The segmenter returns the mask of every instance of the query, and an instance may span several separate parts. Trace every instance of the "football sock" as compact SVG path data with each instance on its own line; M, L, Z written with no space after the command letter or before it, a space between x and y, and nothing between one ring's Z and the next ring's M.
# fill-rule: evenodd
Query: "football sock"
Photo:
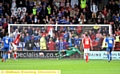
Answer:
M110 51L110 61L112 58L112 53Z
M5 58L5 54L3 52L2 58L2 62L4 62Z
M88 62L88 54L86 54L86 62Z
M109 61L109 54L107 54L107 57Z
M4 55L5 55L3 52L2 58L4 59Z
M5 54L5 60L9 57L7 56L9 55Z
M8 52L8 59L10 59L10 52Z
M14 54L14 59L16 59L17 55L16 51Z
M109 62L110 60L110 53L109 55Z
M87 63L88 61L88 53L86 57L87 59Z

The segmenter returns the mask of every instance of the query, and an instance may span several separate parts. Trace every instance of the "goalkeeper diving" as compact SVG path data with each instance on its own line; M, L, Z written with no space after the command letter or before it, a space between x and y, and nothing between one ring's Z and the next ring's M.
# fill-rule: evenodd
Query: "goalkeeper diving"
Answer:
M63 50L58 52L57 54L59 57L59 59L66 57L68 57L76 53L82 54L77 47L76 45L75 47L71 47L67 50Z

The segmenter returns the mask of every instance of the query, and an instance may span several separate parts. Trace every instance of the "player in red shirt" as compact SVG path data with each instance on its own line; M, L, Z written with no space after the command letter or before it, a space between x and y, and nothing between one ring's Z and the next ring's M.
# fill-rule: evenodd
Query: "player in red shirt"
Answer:
M90 50L90 48L93 49L92 47L92 43L90 38L87 33L86 35L85 33L85 38L83 38L83 43L84 53L86 57L86 62L88 62L89 61L88 56L88 54Z
M11 43L12 49L12 50L14 53L13 57L14 57L15 60L17 57L17 46L20 40L20 34L18 34L14 41Z

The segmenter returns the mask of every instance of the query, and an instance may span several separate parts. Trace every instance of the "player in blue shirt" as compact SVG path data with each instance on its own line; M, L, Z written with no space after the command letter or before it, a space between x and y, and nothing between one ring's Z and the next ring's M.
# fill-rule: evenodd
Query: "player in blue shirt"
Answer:
M112 53L111 55L112 49L113 49L115 45L114 38L109 34L105 41L107 45L106 51L107 51L108 62L110 62L112 58Z
M11 38L10 38L8 33L6 33L6 35L3 39L3 51L2 62L6 61L7 57L7 53L8 53L11 41Z

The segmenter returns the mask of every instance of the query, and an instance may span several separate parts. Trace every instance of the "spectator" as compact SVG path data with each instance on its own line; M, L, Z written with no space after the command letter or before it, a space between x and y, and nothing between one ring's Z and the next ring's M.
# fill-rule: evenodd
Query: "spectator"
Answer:
M48 50L55 50L55 43L52 39L51 37L50 40L47 44L48 44Z
M60 7L64 7L65 5L65 0L60 0Z
M86 0L81 0L81 6L80 4L81 9L85 9L87 5L86 4Z
M102 13L103 12L99 12L98 16L98 20L99 18L103 24L103 22L105 17Z
M74 37L71 35L70 34L68 41L69 47L75 46L74 45Z
M62 37L58 43L57 44L59 52L60 51L64 50L64 45Z
M97 41L101 40L99 39L102 38L102 35L99 30L98 33L96 35L96 41Z
M93 28L93 30L95 33L95 35L98 31L100 27L98 25L97 27L97 23Z
M77 45L77 47L80 51L80 44L82 39L80 38L76 35L74 39L74 43L76 47Z
M25 43L25 48L28 50L33 50L33 49L35 45L33 39L31 41L31 39Z
M107 10L108 9L112 10L112 2L110 0L107 6Z
M120 42L120 35L118 33L115 37L115 41L116 43Z
M74 15L75 17L75 13L74 9L69 10L72 12L70 12L70 16L72 19Z
M78 20L79 22L79 24L84 24L86 21L85 16L82 12Z
M2 11L3 10L2 3L0 3L0 16L3 14Z
M92 3L90 10L91 8L92 16L92 22L94 18L94 21L97 17L98 7L97 6L93 1L93 5Z
M100 18L99 20L98 18L97 23L98 24L102 24L103 23Z
M55 7L56 5L59 9L60 5L60 0L53 0Z
M63 42L64 46L63 49L66 50L69 48L68 45L68 43L66 39L65 38Z
M112 14L110 9L108 9L108 14L107 12L106 19L109 21L111 21L112 17L111 18Z
M107 12L107 8L105 6L104 9L102 11L103 14L106 18Z
M19 32L17 28L14 33L13 31L14 38L18 37L17 36L18 33L19 35Z
M113 0L112 2L112 9L113 13L119 12L119 7Z
M78 0L71 0L71 5L73 9L75 5L78 5Z
M119 8L119 14L120 12L120 0L119 0L118 4Z
M48 13L47 13L50 17L51 11L51 6L49 4L47 8Z
M5 33L5 29L2 29L0 33L0 38L2 39L6 34Z
M63 39L68 40L69 34L66 30L63 36Z
M8 32L8 28L7 30L8 26L8 22L7 24L6 19L3 24L3 29L5 29L5 33Z
M40 50L46 50L47 48L45 37L46 36L42 36L40 40Z
M115 30L115 35L120 35L120 29L118 27L116 31Z
M44 19L47 14L47 9L45 5L44 5L41 11L41 13L42 19L43 17Z
M28 33L27 33L25 37L25 43L29 41L30 39L30 37Z
M23 33L20 38L20 42L25 42L25 37L24 33Z
M36 7L35 7L31 10L33 11L33 15L36 15L37 11Z
M119 27L120 23L119 19L117 17L115 21L115 26L116 28Z
M107 36L108 30L107 28L103 28L101 29L101 33L102 35L106 34Z
M35 42L34 41L35 46L34 46L33 50L40 50L40 44L39 40L34 40Z

